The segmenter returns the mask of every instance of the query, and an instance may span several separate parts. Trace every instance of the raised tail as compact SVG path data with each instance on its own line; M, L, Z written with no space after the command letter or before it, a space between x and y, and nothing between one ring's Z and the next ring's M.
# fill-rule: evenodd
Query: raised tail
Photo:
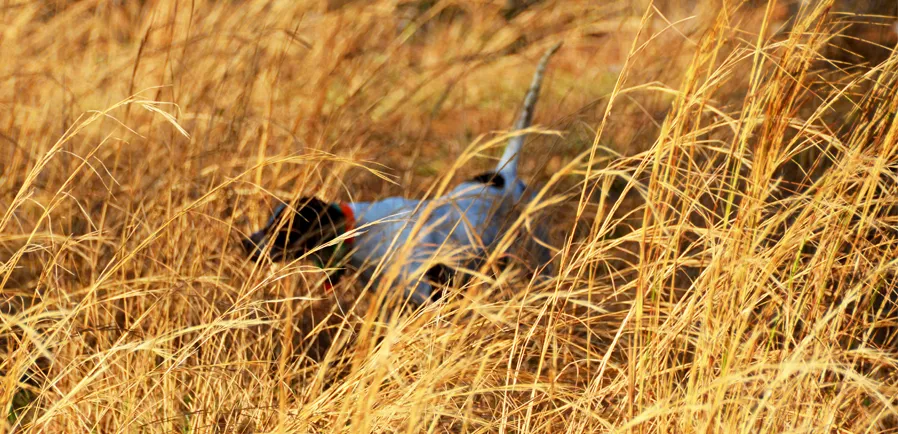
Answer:
M534 110L539 94L542 82L549 59L560 47L562 43L559 42L548 49L541 59L538 65L530 86L525 97L521 113L514 126L514 130L517 131L528 128L531 124ZM519 158L525 135L518 135L510 139L496 168L496 172L504 174L510 178L516 178Z

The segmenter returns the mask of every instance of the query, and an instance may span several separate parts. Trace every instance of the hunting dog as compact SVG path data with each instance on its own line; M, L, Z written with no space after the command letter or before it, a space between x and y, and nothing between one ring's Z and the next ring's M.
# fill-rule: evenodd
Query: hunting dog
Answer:
M360 276L373 287L385 279L390 287L403 288L406 299L418 305L441 297L443 286L458 276L461 269L476 270L506 233L507 226L519 215L520 205L532 199L532 194L525 199L526 184L518 178L518 165L525 134L518 134L510 139L496 168L462 183L442 197L426 200L392 197L372 202L328 203L314 197L303 197L288 204L279 205L264 227L244 240L244 247L253 260L289 260L308 256L320 267L338 271L329 276L329 283L338 278L346 261L360 272ZM539 63L523 103L522 111L514 126L514 130L523 130L530 126L548 61L561 45L557 44L546 52ZM544 241L528 242L527 252L514 254L529 260L533 272L545 274L551 260L551 253ZM545 227L538 225L529 237L538 239L545 236Z

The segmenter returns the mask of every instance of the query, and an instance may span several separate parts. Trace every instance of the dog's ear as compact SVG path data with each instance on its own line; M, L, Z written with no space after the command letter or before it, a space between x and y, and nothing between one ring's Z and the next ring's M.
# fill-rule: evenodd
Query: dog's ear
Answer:
M275 210L264 228L254 233L243 242L244 247L254 260L258 260L267 249L272 260L289 260L303 255L310 250L333 239L339 235L339 229L344 224L345 219L340 209L314 197L304 197L292 202L290 205L281 204Z

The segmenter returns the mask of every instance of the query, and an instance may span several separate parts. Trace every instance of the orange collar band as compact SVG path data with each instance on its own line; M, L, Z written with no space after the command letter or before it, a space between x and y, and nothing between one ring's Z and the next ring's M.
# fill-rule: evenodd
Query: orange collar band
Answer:
M355 227L355 217L352 209L348 204L344 202L340 202L339 206L343 214L345 220L344 229L344 234L352 231ZM354 239L353 237L348 237L345 242L350 245L353 243Z

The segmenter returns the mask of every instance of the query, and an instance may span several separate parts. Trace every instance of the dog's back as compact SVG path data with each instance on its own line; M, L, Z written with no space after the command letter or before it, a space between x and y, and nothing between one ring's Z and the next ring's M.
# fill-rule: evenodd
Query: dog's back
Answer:
M420 303L434 298L434 282L427 281L429 277L446 274L430 272L433 267L444 267L447 263L450 268L470 266L485 256L502 236L506 227L512 223L524 198L526 185L516 176L525 135L519 134L510 140L495 170L480 175L459 185L445 196L428 201L418 201L395 197L376 202L351 204L354 212L359 218L357 227L368 227L365 234L358 237L351 261L368 280L379 275L391 275L390 263L398 267L392 271L396 283L404 287L413 302ZM549 48L541 60L525 98L521 113L515 125L515 131L529 128L548 60L561 44ZM533 264L535 268L545 267L550 259L550 251L540 244L531 246L540 251L528 256L541 263Z

